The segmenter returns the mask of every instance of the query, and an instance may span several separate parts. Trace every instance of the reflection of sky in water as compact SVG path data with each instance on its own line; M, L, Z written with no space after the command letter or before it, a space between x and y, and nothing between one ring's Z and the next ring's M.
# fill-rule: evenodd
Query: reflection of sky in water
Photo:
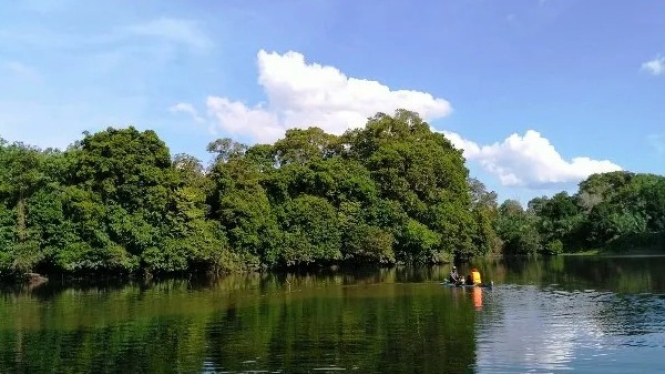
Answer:
M610 293L542 291L533 286L516 286L502 285L487 293L483 300L483 310L478 314L477 337L477 373L543 373L566 372L595 373L665 373L665 299L656 295L630 296L618 296Z

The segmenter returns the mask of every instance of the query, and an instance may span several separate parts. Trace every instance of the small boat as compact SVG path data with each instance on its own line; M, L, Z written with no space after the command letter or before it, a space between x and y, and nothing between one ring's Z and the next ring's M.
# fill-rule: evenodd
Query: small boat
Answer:
M473 284L458 284L452 283L448 280L445 281L440 283L442 285L452 287L461 287L470 288L477 287L491 289L493 288L493 280L489 283Z

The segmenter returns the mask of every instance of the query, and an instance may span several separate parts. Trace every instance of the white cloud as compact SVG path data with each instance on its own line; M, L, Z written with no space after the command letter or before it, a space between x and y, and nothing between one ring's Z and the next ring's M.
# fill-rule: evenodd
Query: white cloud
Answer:
M449 102L425 92L402 90L391 90L388 86L376 81L347 77L335 67L306 62L304 56L298 52L270 53L262 50L257 54L259 74L258 82L266 93L268 102L252 106L223 97L209 96L206 103L209 116L222 131L233 136L244 135L260 142L273 142L283 135L287 128L302 128L317 126L331 133L340 134L350 128L363 127L369 118L378 112L391 113L396 109L403 108L417 112L428 121L447 116L452 110ZM458 148L464 149L464 156L497 176L502 184L507 186L544 187L579 181L594 173L622 169L609 161L597 161L582 156L568 161L564 160L547 139L534 131L529 131L522 137L515 133L500 143L482 146L463 138L456 133L444 132ZM176 105L179 112L197 113L190 104L183 103Z
M652 60L645 62L641 65L642 70L645 70L655 76L659 76L665 72L665 58L658 56Z
M169 108L169 111L173 113L184 113L190 115L196 122L200 123L204 123L206 121L201 117L199 116L196 110L191 104L187 103L179 103Z
M479 163L484 169L498 177L501 184L505 186L513 186L537 188L545 188L552 185L575 183L587 178L590 174L622 170L621 167L607 160L594 160L587 157L576 157L569 161L565 160L550 142L538 132L533 130L528 130L524 136L512 134L502 142L482 146L463 138L455 133L444 131L445 136L458 148L463 150L465 158Z
M160 18L141 24L129 26L124 29L127 33L137 35L162 38L170 41L187 45L197 48L207 48L211 46L212 42L200 29L198 24L192 21L180 19L164 18Z
M207 102L208 112L211 117L218 121L218 125L225 131L234 134L246 134L257 140L269 142L274 141L284 134L285 127L280 124L277 115L267 110L263 109L260 105L253 108L248 107L242 103L237 101L231 101L225 98L217 97L208 97Z
M395 109L403 108L415 111L427 119L441 118L452 112L449 102L424 92L404 90L392 90L387 86L375 81L348 77L334 67L314 63L308 64L302 54L291 51L281 55L260 50L258 54L259 82L267 95L268 103L250 108L242 103L221 97L208 97L207 104L209 113L215 118L222 129L235 134L247 134L259 141L273 141L283 135L287 128L302 128L317 126L331 133L340 134L350 128L361 127L365 125L367 118L379 112L392 113Z

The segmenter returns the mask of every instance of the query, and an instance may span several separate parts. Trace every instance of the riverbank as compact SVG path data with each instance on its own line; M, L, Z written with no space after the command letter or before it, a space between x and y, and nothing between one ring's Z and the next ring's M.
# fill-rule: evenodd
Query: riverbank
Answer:
M610 256L614 257L619 256L665 256L665 248L658 246L645 246L643 247L619 248L612 247L600 249L592 249L580 252L570 253L562 253L561 256Z
M22 287L26 286L31 289L48 284L61 286L66 285L101 284L123 284L129 282L138 282L142 283L157 282L172 279L177 279L195 282L223 277L232 276L264 275L268 274L279 275L296 275L300 276L311 275L330 275L339 274L343 275L371 273L377 271L387 271L397 268L399 272L410 271L416 268L444 266L453 262L451 257L440 257L438 261L425 264L400 262L385 264L366 262L354 262L350 261L302 264L291 266L267 266L240 268L230 271L223 271L217 272L194 269L188 271L165 273L149 273L143 272L123 273L101 272L39 274L35 273L19 274L0 274L0 292L4 288Z

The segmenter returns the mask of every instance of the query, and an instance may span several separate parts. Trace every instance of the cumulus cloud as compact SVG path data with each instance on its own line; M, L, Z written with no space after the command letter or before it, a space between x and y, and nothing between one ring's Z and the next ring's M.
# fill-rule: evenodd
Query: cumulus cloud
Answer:
M247 106L243 103L222 97L208 97L207 104L209 114L216 118L221 129L234 134L249 134L259 141L273 141L283 134L287 128L302 128L317 126L331 133L340 134L350 128L363 127L369 117L379 112L391 113L399 107L418 112L422 117L430 120L448 115L452 111L449 102L425 92L406 90L392 90L387 86L376 81L348 77L335 67L306 62L302 54L291 51L284 54L272 53L261 50L257 55L259 74L258 82L263 87L268 99L267 105Z
M665 57L661 57L659 56L650 61L644 62L641 66L642 70L645 70L655 76L659 76L665 72Z
M258 80L266 95L267 102L252 106L224 97L209 96L206 102L207 114L220 130L232 136L243 135L260 142L272 142L283 136L287 128L302 128L317 126L331 133L340 134L348 129L365 126L368 118L379 112L390 113L399 108L415 111L428 121L448 116L452 110L449 102L425 92L406 90L395 90L377 81L348 77L335 67L307 62L302 54L292 51L282 54L260 50L257 55L259 75ZM502 142L489 145L480 145L455 133L443 131L453 144L464 151L465 157L496 176L504 186L547 187L579 181L594 173L622 169L609 161L598 161L583 157L574 158L570 161L565 161L548 140L535 131L529 131L523 136L513 134ZM172 110L184 112L197 116L193 107L185 102L175 106Z
M274 141L284 134L285 127L281 125L277 115L259 105L253 108L248 107L242 103L237 101L231 101L225 98L217 97L209 97L207 100L208 114L218 121L218 125L225 131L234 134L249 134L253 139L268 141Z
M187 114L192 117L193 120L199 123L204 123L205 121L198 113L195 108L191 104L187 103L179 103L169 108L169 111L173 113L183 113Z
M501 184L505 186L513 186L543 188L553 185L575 183L580 181L592 174L622 170L620 166L606 160L594 160L587 157L576 157L569 161L565 160L552 144L538 132L533 130L528 130L523 137L514 133L501 142L482 146L463 138L458 134L445 131L443 132L457 148L462 149L466 158L479 163L484 169L498 177Z

